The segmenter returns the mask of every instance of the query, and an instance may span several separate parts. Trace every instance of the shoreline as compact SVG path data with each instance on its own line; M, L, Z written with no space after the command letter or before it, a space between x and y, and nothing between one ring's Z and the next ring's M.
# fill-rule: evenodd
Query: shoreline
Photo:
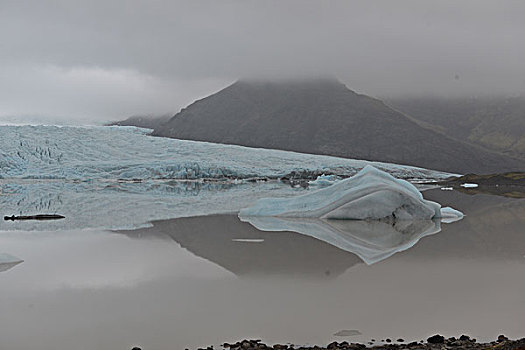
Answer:
M217 349L234 350L348 350L367 349L386 350L419 349L423 350L460 349L487 349L510 350L525 350L525 338L512 340L503 335L498 336L496 340L486 343L479 343L474 339L462 334L459 338L452 337L446 338L438 334L430 337L425 341L415 342L406 342L402 339L393 340L389 339L378 341L371 341L366 344L360 343L351 343L347 341L339 342L335 341L325 345L309 345L305 346L289 344L277 344L269 345L257 339L253 340L244 340L233 343L224 343ZM194 350L216 350L212 344L211 346L195 348ZM131 350L148 350L145 348L135 347Z

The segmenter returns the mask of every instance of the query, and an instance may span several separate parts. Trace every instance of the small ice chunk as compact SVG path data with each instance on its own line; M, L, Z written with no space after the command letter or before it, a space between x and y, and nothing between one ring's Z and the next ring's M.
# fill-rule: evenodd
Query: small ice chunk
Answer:
M315 179L317 180L309 181L309 185L311 186L315 186L324 187L332 185L337 179L337 176L333 175L328 175L322 174Z
M425 199L415 186L406 181L395 178L387 173L370 166L365 166L359 173L352 177L341 181L329 187L303 195L290 198L266 198L258 200L254 206L240 210L239 217L258 216L265 216L307 218L338 219L356 220L379 219L408 220L428 220L441 217L440 204Z
M466 188L474 188L478 187L478 184L472 183L463 183L465 184L461 184L460 186Z
M450 223L461 220L464 216L465 215L461 212L457 210L450 207L442 207L440 211L441 213L441 222L446 223Z
M442 189L440 190L447 191L451 191L454 189L451 187L443 187L439 189Z

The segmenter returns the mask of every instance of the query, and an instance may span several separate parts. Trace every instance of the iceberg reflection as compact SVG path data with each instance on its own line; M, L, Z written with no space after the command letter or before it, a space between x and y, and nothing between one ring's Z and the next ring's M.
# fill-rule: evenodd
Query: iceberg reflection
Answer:
M440 219L427 220L337 220L310 218L257 217L251 217L240 217L241 221L249 223L261 231L292 231L315 238L338 248L355 254L368 265L376 263L389 257L398 252L406 250L415 245L421 238L441 231Z

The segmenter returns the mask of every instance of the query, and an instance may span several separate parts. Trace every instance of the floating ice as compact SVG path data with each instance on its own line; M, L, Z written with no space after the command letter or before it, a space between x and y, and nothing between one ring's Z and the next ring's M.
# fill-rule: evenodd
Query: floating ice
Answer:
M356 175L326 188L310 193L290 198L266 198L258 200L254 206L240 210L240 218L251 216L268 216L306 218L339 219L355 220L378 219L411 220L429 220L442 217L439 204L423 199L422 195L415 186L406 181L397 179L387 173L370 166L367 166ZM449 211L445 212L449 216L461 213Z
M461 212L457 210L450 207L442 207L441 210L441 221L445 223L450 223L461 220L464 216L465 215Z
M332 185L337 179L337 176L333 175L328 175L322 174L315 179L317 180L309 181L309 185L312 186L317 186L324 187Z
M477 188L478 186L478 184L472 183L464 183L460 185L461 187L468 188Z

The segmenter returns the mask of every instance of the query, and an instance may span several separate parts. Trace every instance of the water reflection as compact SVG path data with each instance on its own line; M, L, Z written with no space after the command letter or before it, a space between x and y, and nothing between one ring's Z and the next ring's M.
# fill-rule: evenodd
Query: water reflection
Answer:
M17 265L21 264L24 261L16 257L6 253L0 253L0 272L4 272L8 270L9 270Z
M368 265L374 264L391 256L396 253L410 248L416 244L421 238L441 231L440 220L400 220L396 221L364 220L331 220L296 218L262 217L244 217L240 219L247 222L262 231L291 231L312 237L330 244L342 250L356 254Z
M418 340L437 333L452 337L464 332L482 340L491 340L501 333L513 338L523 337L523 313L525 309L525 200L485 195L470 196L454 191L436 191L424 193L426 198L461 209L467 216L459 222L443 226L438 234L428 235L410 248L369 267L356 255L312 236L291 232L264 232L232 215L206 216L154 222L149 229L113 232L90 230L42 232L0 232L0 250L24 258L25 262L0 275L0 349L23 350L36 348L45 350L86 349L130 349L135 346L150 350L196 348L250 337L262 339L269 343L322 344L343 340L364 342L374 338L402 337L407 340ZM396 247L407 242L394 231L404 232L409 236L421 228L398 227L382 240L368 238L365 228L360 234L354 227L351 234L363 241L386 247ZM343 222L327 222L336 229L344 232ZM334 337L335 332L352 338Z
M263 232L247 223L243 223L235 215L213 215L207 216L174 219L153 222L153 227L129 231L117 231L131 237L144 238L155 236L169 237L195 255L212 262L230 271L239 276L254 275L302 275L312 277L332 278L341 274L349 268L361 262L358 257L333 245L315 238L291 232L281 232L277 233Z

